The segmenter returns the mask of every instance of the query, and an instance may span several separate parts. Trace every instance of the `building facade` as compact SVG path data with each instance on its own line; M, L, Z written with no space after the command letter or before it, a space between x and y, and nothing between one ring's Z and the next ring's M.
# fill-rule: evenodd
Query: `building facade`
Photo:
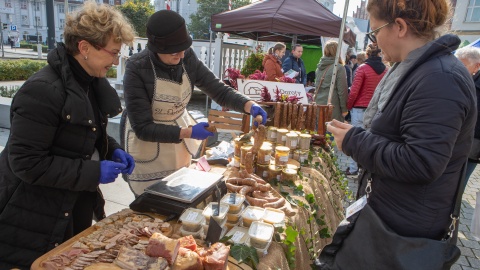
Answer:
M451 26L450 30L454 33L458 35L462 41L466 40L470 43L480 38L480 0L463 0L461 1L453 1L455 5L454 8L454 15L452 19Z
M0 21L7 24L7 29L3 30L3 43L10 37L19 41L24 40L33 43L37 43L37 39L41 42L45 42L47 38L47 27L46 0L0 0ZM63 41L63 30L65 22L66 14L73 11L83 4L84 0L70 0L66 3L62 0L53 0L54 11L55 35L55 41ZM95 0L99 3L103 3L113 5L122 5L126 0Z
M168 2L170 6L171 10L175 11L181 15L185 20L187 25L190 24L191 21L189 16L197 12L199 6L196 0L172 0L168 1L162 0L155 0L154 4L155 8L155 11L166 9L167 3Z
M357 6L357 10L353 12L353 18L364 19L362 20L367 20L369 19L369 15L367 11L366 10L366 0L362 0L360 6Z

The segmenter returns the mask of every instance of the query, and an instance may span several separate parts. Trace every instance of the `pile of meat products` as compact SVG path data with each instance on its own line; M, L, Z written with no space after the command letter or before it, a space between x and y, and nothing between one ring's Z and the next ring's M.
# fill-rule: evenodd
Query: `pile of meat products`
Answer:
M209 249L198 248L195 240L191 235L175 240L165 236L174 232L168 222L142 215L134 214L130 209L126 209L95 224L97 230L87 236L81 238L72 245L71 249L59 254L50 257L41 263L41 268L49 270L78 270L88 268L95 269L95 265L106 264L115 265L120 269L143 269L147 270L168 269L172 268L180 270L225 269L228 262L229 247L219 243L215 244Z

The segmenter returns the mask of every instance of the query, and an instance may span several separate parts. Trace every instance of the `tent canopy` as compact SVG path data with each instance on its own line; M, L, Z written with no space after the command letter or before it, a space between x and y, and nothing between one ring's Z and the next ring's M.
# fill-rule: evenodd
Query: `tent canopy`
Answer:
M249 38L254 40L265 41L291 42L295 34L297 37L297 43L320 44L320 36L329 37L338 37L340 32L341 23L342 19L335 15L321 4L314 0L264 0L237 9L216 14L211 16L211 30L219 32L225 32ZM355 34L350 30L345 33L344 41L351 46L355 46Z

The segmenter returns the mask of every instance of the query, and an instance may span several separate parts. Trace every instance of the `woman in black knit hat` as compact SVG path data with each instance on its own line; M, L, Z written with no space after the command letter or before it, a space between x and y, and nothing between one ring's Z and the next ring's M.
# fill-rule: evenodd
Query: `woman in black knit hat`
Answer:
M253 116L262 115L265 124L266 118L266 113L260 106L221 81L198 59L194 51L190 47L192 43L192 39L189 35L183 18L175 12L168 10L162 10L152 14L147 23L147 33L148 41L147 48L141 52L132 56L127 62L124 78L125 99L128 116L126 122L125 142L127 150L138 162L134 172L127 177L131 188L137 197L149 186L182 167L190 165L191 156L197 153L202 140L214 134L205 129L209 123L197 123L188 113L186 109L195 85L220 105L241 112L249 113Z

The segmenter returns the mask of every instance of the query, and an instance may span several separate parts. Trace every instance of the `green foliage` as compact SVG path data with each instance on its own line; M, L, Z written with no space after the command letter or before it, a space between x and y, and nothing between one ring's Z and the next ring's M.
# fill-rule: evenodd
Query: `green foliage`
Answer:
M13 97L16 93L20 87L18 86L0 86L0 97L2 97L13 98Z
M109 69L106 75L107 78L116 78L117 76L117 71L116 67L113 67Z
M256 52L252 52L248 57L245 62L244 66L241 71L241 75L242 74L246 77L247 77L252 74L257 70L263 71L263 64L264 54L261 50Z
M249 265L254 269L258 269L256 268L259 262L259 258L256 249L252 247L247 246L243 244L235 244L231 247L230 254L233 258L234 258L240 263L245 263Z
M8 60L0 61L0 81L6 81L25 80L48 64L45 60L39 60L21 59L19 60Z
M287 226L285 233L286 237L283 241L286 247L286 256L290 269L295 269L295 257L296 249L295 242L297 238L299 233L297 229L291 226Z
M155 12L154 7L149 1L133 0L129 0L122 5L117 7L129 20L133 26L136 32L139 37L146 37L146 24L150 16Z
M228 11L228 4L229 0L197 0L198 6L197 13L190 15L191 22L188 26L189 31L195 39L209 39L209 28L211 20L211 15L219 13L224 11ZM250 0L232 0L232 9L234 9L250 4Z

